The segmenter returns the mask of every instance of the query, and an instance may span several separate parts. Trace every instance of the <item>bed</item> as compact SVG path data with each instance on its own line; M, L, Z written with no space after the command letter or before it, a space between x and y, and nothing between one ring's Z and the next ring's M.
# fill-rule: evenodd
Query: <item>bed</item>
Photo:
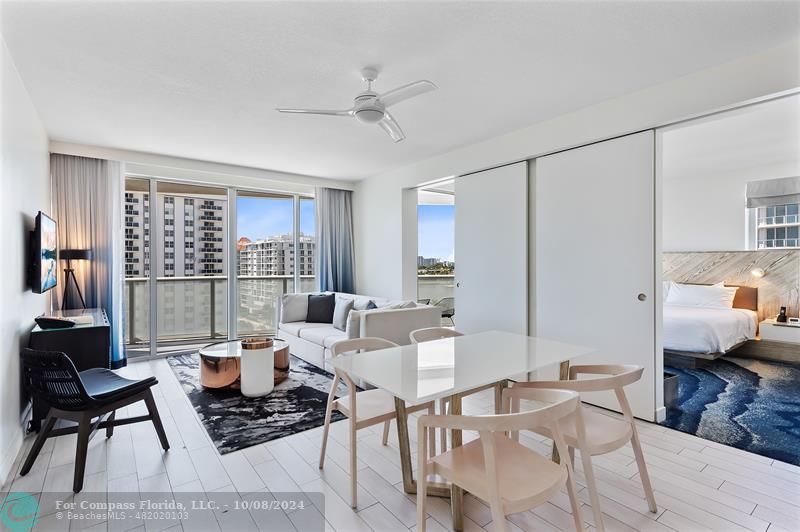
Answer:
M681 367L695 367L704 361L717 359L756 337L758 319L757 310L757 288L739 286L733 301L733 308L718 308L677 305L665 303L663 307L663 345L666 365Z

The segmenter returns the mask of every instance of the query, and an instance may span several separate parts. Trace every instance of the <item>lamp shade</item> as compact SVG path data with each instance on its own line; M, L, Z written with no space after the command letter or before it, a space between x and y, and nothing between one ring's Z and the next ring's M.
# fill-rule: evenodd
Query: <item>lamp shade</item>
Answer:
M59 258L62 260L90 260L92 257L92 251L89 249L62 249L59 253Z

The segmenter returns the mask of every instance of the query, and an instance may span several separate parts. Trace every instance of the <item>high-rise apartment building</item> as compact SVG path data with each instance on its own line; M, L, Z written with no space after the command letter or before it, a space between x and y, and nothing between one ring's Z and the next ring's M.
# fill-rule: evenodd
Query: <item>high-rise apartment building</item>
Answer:
M156 277L181 277L225 275L227 237L224 224L227 216L227 201L197 195L159 194L158 200L163 224L155 224L164 248L157 258ZM151 215L149 192L125 192L125 277L146 277L150 275Z
M240 239L238 246L238 276L293 276L295 263L299 269L299 275L314 275L315 238L301 233L299 236L298 253L294 253L294 240L292 234L279 235L253 241Z

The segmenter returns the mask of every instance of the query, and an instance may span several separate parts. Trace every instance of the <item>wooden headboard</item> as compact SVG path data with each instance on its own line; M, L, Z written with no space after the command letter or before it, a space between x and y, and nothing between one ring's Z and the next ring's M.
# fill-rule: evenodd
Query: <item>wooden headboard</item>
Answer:
M742 286L738 292L736 306L742 308L753 308L749 303L738 303L739 297L747 297L745 287L758 288L757 300L759 320L776 316L782 306L786 307L788 316L800 316L800 250L792 249L772 249L752 251L710 251L664 252L662 260L663 279L683 283L712 284L722 280L729 286ZM762 269L766 273L762 278L754 277L751 272L755 269Z

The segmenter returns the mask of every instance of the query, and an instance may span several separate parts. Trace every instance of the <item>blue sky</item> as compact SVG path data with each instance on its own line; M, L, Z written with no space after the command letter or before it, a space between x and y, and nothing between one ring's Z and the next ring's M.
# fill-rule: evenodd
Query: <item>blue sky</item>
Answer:
M418 254L430 258L452 259L454 252L454 223L455 205L418 205Z
M237 202L237 229L238 237L247 237L252 240L291 232L293 223L293 200L289 198L272 198L238 197ZM315 235L315 217L313 200L300 200L300 231L307 235Z

